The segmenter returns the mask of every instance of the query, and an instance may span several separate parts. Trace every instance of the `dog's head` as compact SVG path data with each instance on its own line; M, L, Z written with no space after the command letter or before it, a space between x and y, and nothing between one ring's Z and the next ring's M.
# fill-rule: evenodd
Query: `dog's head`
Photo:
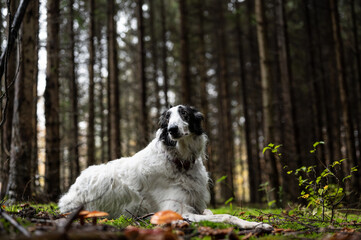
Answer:
M202 113L201 113L193 107L181 105L177 105L179 106L172 107L163 113L160 118L159 125L162 130L161 138L165 143L166 145L173 146L176 144L176 141L193 134L196 135L202 135L203 131L201 124L203 117Z

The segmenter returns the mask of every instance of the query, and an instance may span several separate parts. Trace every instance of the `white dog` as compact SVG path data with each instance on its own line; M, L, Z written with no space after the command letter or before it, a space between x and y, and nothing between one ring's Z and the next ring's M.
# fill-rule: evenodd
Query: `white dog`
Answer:
M84 170L66 194L59 201L60 212L69 212L84 204L86 210L101 210L109 213L111 218L117 218L122 215L131 216L142 216L146 214L163 210L172 210L181 214L185 219L198 222L204 220L216 222L225 222L236 225L241 228L246 229L257 228L272 229L271 225L254 222L249 222L227 214L213 215L203 215L210 197L207 185L209 178L203 163L206 159L206 149L207 137L201 128L202 114L192 107L180 105L172 108L162 114L159 123L160 127L154 140L145 148L131 157L114 160L107 163L90 167Z

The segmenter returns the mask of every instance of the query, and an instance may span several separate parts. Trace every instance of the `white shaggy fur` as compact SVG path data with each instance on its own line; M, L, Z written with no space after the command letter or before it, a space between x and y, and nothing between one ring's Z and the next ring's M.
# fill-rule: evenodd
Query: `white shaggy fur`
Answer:
M122 215L131 216L142 216L146 214L163 210L172 210L182 214L184 218L194 221L206 220L216 222L227 222L245 229L258 227L266 229L272 229L272 227L266 224L245 221L231 215L202 215L210 199L209 191L207 187L209 178L203 163L206 157L205 152L207 138L205 134L196 134L191 131L189 119L184 117L182 110L183 106L177 106L168 110L168 115L163 115L167 124L158 130L155 137L148 146L131 157L123 158L111 161L105 164L90 167L84 170L66 194L59 201L60 212L69 212L84 204L86 210L101 210L109 213L111 218L117 218ZM166 133L170 140L174 142L174 146L167 145L162 139L162 133ZM178 130L177 134L171 134L166 131L177 125Z

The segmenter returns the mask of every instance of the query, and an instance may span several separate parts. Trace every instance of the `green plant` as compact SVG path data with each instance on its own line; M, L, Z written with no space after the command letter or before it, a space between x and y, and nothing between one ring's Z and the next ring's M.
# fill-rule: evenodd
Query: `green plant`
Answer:
M322 171L317 171L317 167L315 165L311 166L303 166L295 170L288 171L287 174L294 174L297 178L300 186L302 190L299 198L304 198L307 202L307 208L312 210L313 215L322 211L322 220L325 219L327 209L331 211L330 221L333 222L334 212L335 208L339 205L344 198L346 193L343 187L345 180L351 178L353 172L357 171L357 167L352 167L349 174L341 180L336 173L341 170L341 167L345 159L335 161L327 166L323 162L319 161L324 168ZM313 150L309 151L313 154L315 154L317 150L317 146L325 142L317 142L313 144Z
M271 188L269 183L267 180L267 182L260 184L260 186L258 190L259 191L264 191L265 193L266 201L269 208L271 208L275 206L276 202L276 200L271 200L271 194L275 189L276 188Z

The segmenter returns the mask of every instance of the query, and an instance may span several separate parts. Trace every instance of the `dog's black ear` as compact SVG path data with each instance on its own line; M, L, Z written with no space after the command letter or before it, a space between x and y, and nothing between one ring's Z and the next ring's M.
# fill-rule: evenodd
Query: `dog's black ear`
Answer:
M190 131L198 135L200 135L204 132L202 128L202 120L204 120L204 117L202 113L197 110L197 109L193 107L189 107L190 111L191 111L193 116L190 121Z
M159 119L159 120L158 124L160 128L166 128L168 124L167 113L167 111L164 111L161 115Z

